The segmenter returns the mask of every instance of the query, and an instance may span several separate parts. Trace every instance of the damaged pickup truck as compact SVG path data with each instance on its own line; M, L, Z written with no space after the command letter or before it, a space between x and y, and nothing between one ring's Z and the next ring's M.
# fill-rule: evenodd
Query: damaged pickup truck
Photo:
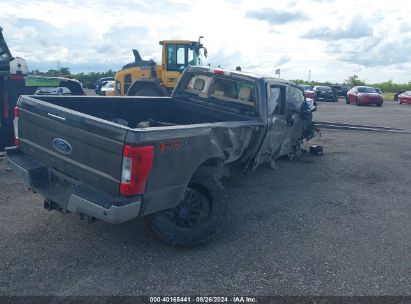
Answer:
M244 73L199 67L189 67L185 71L171 97L121 97L21 96L15 109L15 124L16 147L7 148L6 155L11 169L24 180L30 189L45 197L44 205L46 209L80 214L92 220L96 219L117 224L143 216L146 222L161 239L173 245L191 246L207 241L221 231L226 221L227 207L227 198L220 179L235 171L250 173L263 163L271 163L281 156L293 154L302 142L313 137L312 113L314 109L305 99L302 89L295 84L277 79Z

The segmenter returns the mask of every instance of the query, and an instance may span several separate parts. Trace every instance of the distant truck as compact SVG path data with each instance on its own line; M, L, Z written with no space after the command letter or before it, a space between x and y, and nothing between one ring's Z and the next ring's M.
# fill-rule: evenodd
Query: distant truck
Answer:
M20 96L15 112L16 147L7 148L6 157L12 170L22 178L29 188L45 197L44 205L46 209L82 214L91 220L97 219L116 224L128 221L138 217L144 217L147 223L162 240L174 245L189 246L205 242L220 232L226 222L227 206L227 197L220 180L234 172L250 173L263 163L273 164L277 158L295 153L302 141L310 139L313 135L312 116L313 107L306 101L301 88L291 82L239 72L201 67L188 67L182 75L171 97L97 97Z

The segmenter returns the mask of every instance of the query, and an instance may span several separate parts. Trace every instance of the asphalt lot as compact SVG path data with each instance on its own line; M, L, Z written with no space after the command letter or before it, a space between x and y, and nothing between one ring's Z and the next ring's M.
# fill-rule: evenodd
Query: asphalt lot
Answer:
M0 160L0 295L299 295L411 295L411 135L323 130L322 137L312 142L323 145L325 154L321 158L306 154L292 162L280 161L278 169L260 168L251 177L237 176L225 182L230 201L229 222L227 229L221 237L204 246L190 249L170 247L160 242L140 219L116 226L100 222L88 224L76 215L45 211L41 197L26 190L21 181L11 172L6 171L6 161ZM342 99L336 104L321 103L316 114L317 120L366 124L402 128L411 131L411 107L387 101L382 108L347 105Z

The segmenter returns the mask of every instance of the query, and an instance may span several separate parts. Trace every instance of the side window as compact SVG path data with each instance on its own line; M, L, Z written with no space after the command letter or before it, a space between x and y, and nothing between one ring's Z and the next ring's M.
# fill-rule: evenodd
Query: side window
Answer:
M285 113L288 114L295 112L299 112L304 101L304 96L302 90L298 88L291 86L287 86L286 100L285 107Z
M282 113L284 90L284 88L279 86L275 86L271 85L269 88L268 95L268 115L278 115Z
M183 47L178 47L177 50L177 65L184 65L185 63L185 48Z
M132 83L132 78L131 74L126 74L124 77L124 94L126 94L128 90Z

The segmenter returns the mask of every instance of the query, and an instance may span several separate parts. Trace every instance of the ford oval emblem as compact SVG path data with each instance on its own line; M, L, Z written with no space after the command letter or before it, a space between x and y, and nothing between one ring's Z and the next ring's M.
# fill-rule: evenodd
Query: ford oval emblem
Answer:
M63 154L71 154L72 150L72 148L70 144L66 141L60 138L54 138L52 144L53 142L53 147L59 152Z

